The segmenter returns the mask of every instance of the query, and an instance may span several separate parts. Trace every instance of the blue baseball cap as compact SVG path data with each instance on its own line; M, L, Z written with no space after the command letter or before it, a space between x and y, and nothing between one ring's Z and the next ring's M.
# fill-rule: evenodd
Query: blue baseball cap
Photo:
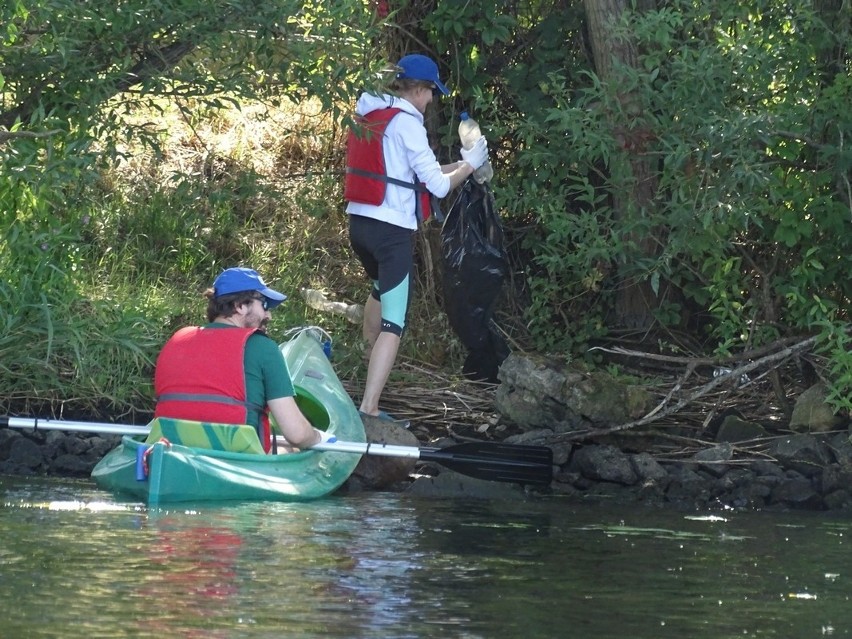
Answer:
M241 267L232 267L224 270L215 280L213 286L215 297L236 293L250 291L257 291L269 300L269 308L273 308L285 300L287 296L268 287L258 272L252 269Z
M449 90L440 80L437 64L427 56L419 54L411 54L405 56L399 60L398 65L403 70L398 72L396 77L399 79L411 79L432 82L443 95L449 95Z

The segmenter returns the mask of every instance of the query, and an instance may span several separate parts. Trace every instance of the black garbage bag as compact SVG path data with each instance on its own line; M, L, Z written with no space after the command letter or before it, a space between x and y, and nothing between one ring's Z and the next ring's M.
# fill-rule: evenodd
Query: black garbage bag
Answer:
M444 304L450 325L469 351L462 371L468 378L497 382L497 370L509 353L508 345L497 330L493 320L494 305L508 272L508 259L503 247L503 231L496 209L493 195L488 184L481 185L468 178L447 216L442 227L442 252L444 271Z

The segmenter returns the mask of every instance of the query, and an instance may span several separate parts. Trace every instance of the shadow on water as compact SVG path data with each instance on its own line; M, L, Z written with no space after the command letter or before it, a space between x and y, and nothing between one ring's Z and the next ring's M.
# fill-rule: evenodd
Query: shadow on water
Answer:
M140 504L119 501L85 481L0 477L0 596L4 639L23 637L483 637L695 638L849 636L852 630L848 583L852 558L847 547L852 521L837 515L745 512L709 514L578 504L554 498L528 502L504 502L414 499L394 493L331 498L311 503L188 504L150 511Z

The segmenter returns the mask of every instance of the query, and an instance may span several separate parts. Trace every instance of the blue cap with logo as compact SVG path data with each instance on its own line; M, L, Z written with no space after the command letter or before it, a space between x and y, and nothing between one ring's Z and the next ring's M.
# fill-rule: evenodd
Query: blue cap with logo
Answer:
M258 272L252 269L241 267L232 267L224 270L215 280L213 286L215 297L236 293L250 291L257 291L269 300L269 309L273 308L285 300L287 296L268 287Z
M437 64L427 56L419 54L411 54L405 56L399 60L398 65L402 70L395 76L399 79L410 79L431 82L436 86L437 90L444 95L449 95L449 90L440 80Z

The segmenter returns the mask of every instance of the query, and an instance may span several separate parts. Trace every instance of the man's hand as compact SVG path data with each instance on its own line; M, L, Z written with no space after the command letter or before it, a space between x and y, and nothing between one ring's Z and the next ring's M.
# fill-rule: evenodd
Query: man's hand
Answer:
M337 441L336 436L332 435L326 431L315 429L316 434L319 436L319 440L312 445L316 445L322 443L333 443Z

